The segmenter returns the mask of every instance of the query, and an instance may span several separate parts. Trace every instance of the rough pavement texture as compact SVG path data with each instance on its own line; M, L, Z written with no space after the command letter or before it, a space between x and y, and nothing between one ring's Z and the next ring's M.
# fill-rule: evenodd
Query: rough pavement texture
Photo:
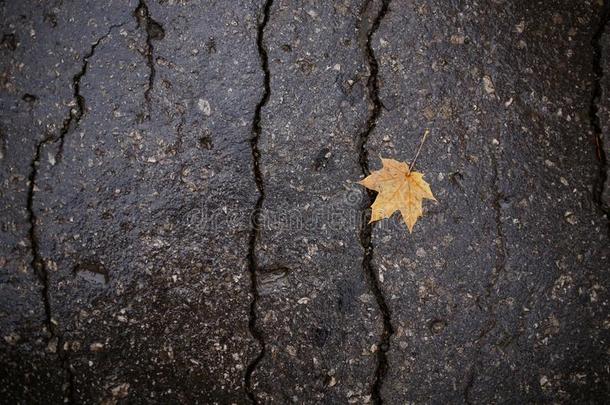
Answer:
M610 129L610 5L596 0L576 2L393 0L187 2L178 0L0 3L0 335L0 402L154 403L603 403L609 395L608 346L609 188L607 183ZM416 165L430 183L438 203L425 202L425 214L410 235L399 216L368 226L368 207L374 197L354 183L380 166L379 155L411 162L425 128L431 131Z

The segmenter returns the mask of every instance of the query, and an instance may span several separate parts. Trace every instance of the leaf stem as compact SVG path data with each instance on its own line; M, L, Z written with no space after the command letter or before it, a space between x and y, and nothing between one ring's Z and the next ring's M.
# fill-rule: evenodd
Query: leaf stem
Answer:
M411 172L420 153L423 145L429 133L429 131L430 130L426 129L423 135L419 146L415 156L409 167L409 172Z

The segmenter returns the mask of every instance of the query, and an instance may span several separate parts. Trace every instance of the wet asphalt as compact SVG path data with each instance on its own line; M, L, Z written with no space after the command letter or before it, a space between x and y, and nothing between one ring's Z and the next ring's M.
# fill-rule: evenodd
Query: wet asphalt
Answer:
M241 403L375 404L606 403L610 395L609 338L610 170L606 162L610 152L610 3L601 1L415 0L247 0L199 2L184 0L27 1L0 1L0 403ZM368 225L373 198L357 181L381 166L380 156L411 162L425 130L431 131L415 166L430 184L438 202L427 202L412 234L398 216Z

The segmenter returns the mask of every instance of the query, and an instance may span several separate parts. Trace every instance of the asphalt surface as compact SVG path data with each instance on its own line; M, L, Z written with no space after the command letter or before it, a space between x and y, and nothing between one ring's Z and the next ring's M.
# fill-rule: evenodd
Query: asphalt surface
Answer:
M351 0L336 1L254 0L193 2L181 0L0 2L0 403L388 403L606 403L610 393L608 292L610 176L610 30L606 32L610 6L601 1ZM424 214L410 234L399 216L368 225L372 195L355 183L381 166L380 156L411 162L426 128L431 132L414 167L424 173L438 201L424 203Z

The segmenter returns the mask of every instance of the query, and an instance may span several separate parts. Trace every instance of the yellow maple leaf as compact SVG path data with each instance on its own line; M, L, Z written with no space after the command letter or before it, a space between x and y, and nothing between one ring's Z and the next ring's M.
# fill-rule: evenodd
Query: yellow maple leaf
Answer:
M358 183L365 187L378 192L377 197L372 205L372 215L369 223L390 217L396 211L400 211L410 233L417 220L423 214L422 203L424 198L436 201L428 183L423 180L423 173L412 171L406 163L390 159L381 158L383 166L381 170L375 171Z

